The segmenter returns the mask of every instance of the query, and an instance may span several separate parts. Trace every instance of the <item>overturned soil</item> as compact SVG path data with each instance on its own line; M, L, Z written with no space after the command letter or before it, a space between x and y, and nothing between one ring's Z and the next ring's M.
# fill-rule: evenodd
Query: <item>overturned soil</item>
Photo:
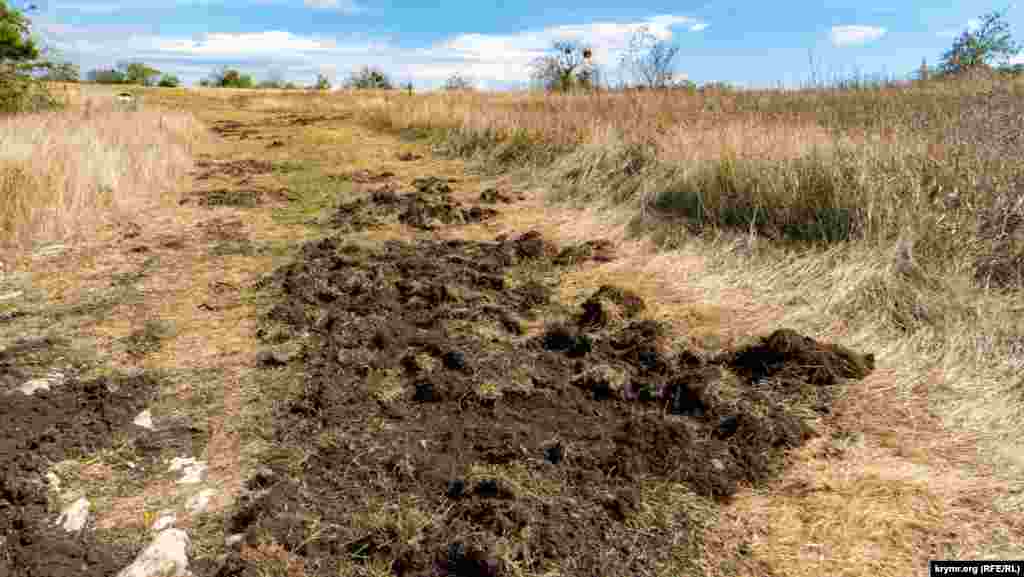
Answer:
M60 383L47 390L37 390L32 396L15 389L30 377L38 377L39 359L52 356L65 344L50 338L21 340L0 351L0 417L5 433L0 439L0 575L23 576L106 576L115 574L132 561L139 550L103 543L101 533L90 531L70 535L53 523L48 494L52 488L45 474L52 464L67 459L78 459L109 447L120 437L152 457L148 465L139 463L135 475L155 466L156 458L148 442L148 432L131 424L132 419L151 399L157 388L157 382L145 375L105 377L86 381L78 379L76 367L66 368Z
M476 206L467 206L451 197L452 188L446 180L435 177L423 177L413 181L414 192L398 193L391 184L386 184L375 190L367 197L342 204L327 223L342 231L358 231L381 226L396 221L422 230L432 230L444 225L457 225L481 222L494 218L499 213L491 208ZM366 175L360 174L355 181L363 183L387 179L388 175Z
M225 531L244 533L247 547L270 537L302 562L306 575L336 575L356 565L388 568L397 576L538 574L552 569L566 575L653 575L684 546L701 541L685 510L671 512L678 522L636 533L636 518L646 511L645 497L659 482L681 483L702 500L726 501L745 483L756 484L780 472L786 453L814 434L805 414L828 413L836 385L865 376L873 369L873 358L782 329L742 349L706 358L681 346L670 327L645 317L646 304L636 295L614 286L599 287L574 311L552 300L561 268L593 258L611 258L609 247L599 242L559 249L533 231L510 240L389 242L370 249L335 236L305 245L297 259L260 284L280 297L262 321L261 338L277 347L290 342L296 352L267 365L292 366L303 376L299 391L280 405L275 442L303 456L301 466L273 460L255 477ZM219 575L258 575L257 566L236 550L221 568Z

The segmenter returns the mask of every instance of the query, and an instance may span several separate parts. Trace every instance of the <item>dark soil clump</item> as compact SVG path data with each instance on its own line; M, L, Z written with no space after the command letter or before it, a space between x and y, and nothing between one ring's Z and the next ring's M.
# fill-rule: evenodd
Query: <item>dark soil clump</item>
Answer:
M229 522L228 532L244 532L250 545L266 534L304 561L307 575L336 575L346 563L388 562L394 575L409 576L534 574L554 570L566 575L650 576L672 556L674 542L699 542L700 534L679 534L680 528L647 528L640 543L631 529L644 505L644 488L655 482L681 482L703 499L727 501L742 483L758 483L780 472L786 453L814 433L800 416L807 405L827 406L839 378L859 378L871 371L872 359L782 330L759 345L708 360L674 343L668 326L645 318L642 298L612 285L601 287L575 312L552 301L552 286L536 279L557 277L561 251L534 231L510 241L387 242L374 251L333 237L305 245L296 261L276 272L270 284L281 298L265 317L263 335L304 335L303 387L278 410L276 443L305 455L301 472L274 464ZM443 182L433 180L415 195L443 195ZM524 330L522 319L545 322L539 335ZM236 552L224 565L241 572L246 564ZM313 520L326 530L309 540Z
M245 177L256 174L265 174L273 172L274 168L273 162L247 159L234 161L214 162L201 160L197 162L197 168L205 169L194 178L197 180L205 180L214 176Z
M145 375L116 377L82 381L72 374L63 383L30 396L4 388L0 393L0 418L4 423L4 434L0 439L0 575L25 576L111 576L130 563L138 552L100 543L92 531L69 535L53 523L57 513L48 510L46 472L51 464L62 460L79 458L109 446L118 432L124 430L155 392L157 384ZM21 343L0 352L0 382L21 380L26 369L11 351L23 349L31 343Z
M200 206L210 207L225 206L244 208L253 208L269 200L286 201L290 200L292 195L287 188L280 188L273 190L259 188L251 189L229 189L219 188L211 190L193 192L192 196L196 198ZM181 200L181 204L189 203L189 198Z
M493 209L476 206L467 207L450 196L451 189L448 181L434 177L418 178L412 183L417 192L397 193L391 186L385 186L374 191L368 197L342 204L329 221L331 225L346 231L357 231L380 226L395 221L423 230L431 230L443 225L458 225L484 221L495 217L498 213Z
M236 121L228 120L214 122L210 128L212 132L222 137L229 138L236 138L240 140L245 140L260 133L256 130L250 129L247 124Z

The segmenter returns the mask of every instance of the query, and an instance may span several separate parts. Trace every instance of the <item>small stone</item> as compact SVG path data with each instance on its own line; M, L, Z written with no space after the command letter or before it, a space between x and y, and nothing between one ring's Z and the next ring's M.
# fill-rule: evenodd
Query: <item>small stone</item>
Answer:
M212 489L204 489L190 499L186 505L191 514L195 515L203 512L208 508L210 500L216 493L216 491Z
M182 471L182 476L178 481L179 484L194 484L202 482L204 480L207 468L207 464L194 458L174 458L169 469L170 472Z
M159 532L172 527L176 521L176 516L173 512L165 511L160 514L158 519L154 522L151 528L154 532Z
M61 488L61 483L60 479L54 472L50 471L51 472L47 472L46 477L52 490L55 492L59 493Z
M154 428L151 412L149 409L147 409L138 414L134 420L133 423L138 426L146 429L151 430Z
M88 519L91 503L84 497L80 498L62 512L55 524L62 526L65 531L70 532L77 532L82 530Z
M116 577L154 577L158 575L166 577L191 577L192 573L188 569L188 558L191 547L191 542L186 532L179 529L168 529L161 532L147 548L137 557L133 563L118 573Z
M23 295L23 291L12 291L4 294L0 294L0 301L12 300L17 298Z
M41 390L48 391L51 385L50 381L46 379L33 379L22 384L19 389L22 393L28 396L34 395L37 391Z
M240 533L230 535L225 538L225 544L226 548L231 548L237 545L240 545L244 539L245 535Z

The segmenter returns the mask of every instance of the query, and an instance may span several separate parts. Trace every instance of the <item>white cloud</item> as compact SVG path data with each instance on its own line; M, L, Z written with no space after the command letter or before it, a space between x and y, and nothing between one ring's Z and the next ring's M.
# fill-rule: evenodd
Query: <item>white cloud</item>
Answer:
M830 34L830 38L834 46L841 47L864 44L878 39L886 34L886 29L874 26L854 25L847 25L845 26L835 26L831 28Z
M442 80L454 72L461 71L472 76L507 82L525 82L529 77L529 64L537 58L544 55L555 40L575 40L584 42L592 47L597 63L614 66L627 48L632 35L643 27L660 40L670 40L673 36L672 28L685 25L691 32L706 29L710 24L686 16L658 15L644 20L631 22L595 22L583 25L566 25L505 35L462 34L416 53L429 62L418 66L417 74L428 79Z
M266 31L255 33L239 33L235 34L219 33L209 34L200 39L171 39L155 38L152 43L152 49L166 53L189 54L200 56L245 56L259 54L278 54L284 52L323 52L331 49L333 44L326 41L297 36L285 31Z
M706 29L709 24L686 16L659 15L647 19L629 22L599 22L575 25L566 25L502 35L470 33L456 35L427 47L405 48L384 37L370 38L355 36L336 38L297 34L282 30L236 33L211 33L192 36L163 36L136 29L117 33L92 27L73 26L47 21L40 28L65 55L81 65L83 74L94 68L109 67L123 60L142 60L165 72L176 74L187 82L195 82L219 66L232 66L261 80L272 70L279 71L285 80L311 84L318 71L342 78L362 65L377 65L398 81L412 80L418 86L439 85L455 72L470 77L482 86L496 87L521 85L528 81L530 63L547 52L555 40L577 40L591 45L597 62L610 68L615 66L633 34L644 26L659 39L671 40L674 29L694 32ZM308 4L343 6L345 0L303 0Z

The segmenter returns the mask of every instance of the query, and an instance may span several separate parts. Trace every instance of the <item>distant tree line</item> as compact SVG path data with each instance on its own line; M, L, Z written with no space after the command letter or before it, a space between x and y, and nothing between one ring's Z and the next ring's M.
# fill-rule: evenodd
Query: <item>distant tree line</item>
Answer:
M92 83L103 84L117 84L170 87L178 87L181 83L178 77L172 74L166 74L142 62L134 61L118 63L114 68L90 70L87 74L87 80Z

